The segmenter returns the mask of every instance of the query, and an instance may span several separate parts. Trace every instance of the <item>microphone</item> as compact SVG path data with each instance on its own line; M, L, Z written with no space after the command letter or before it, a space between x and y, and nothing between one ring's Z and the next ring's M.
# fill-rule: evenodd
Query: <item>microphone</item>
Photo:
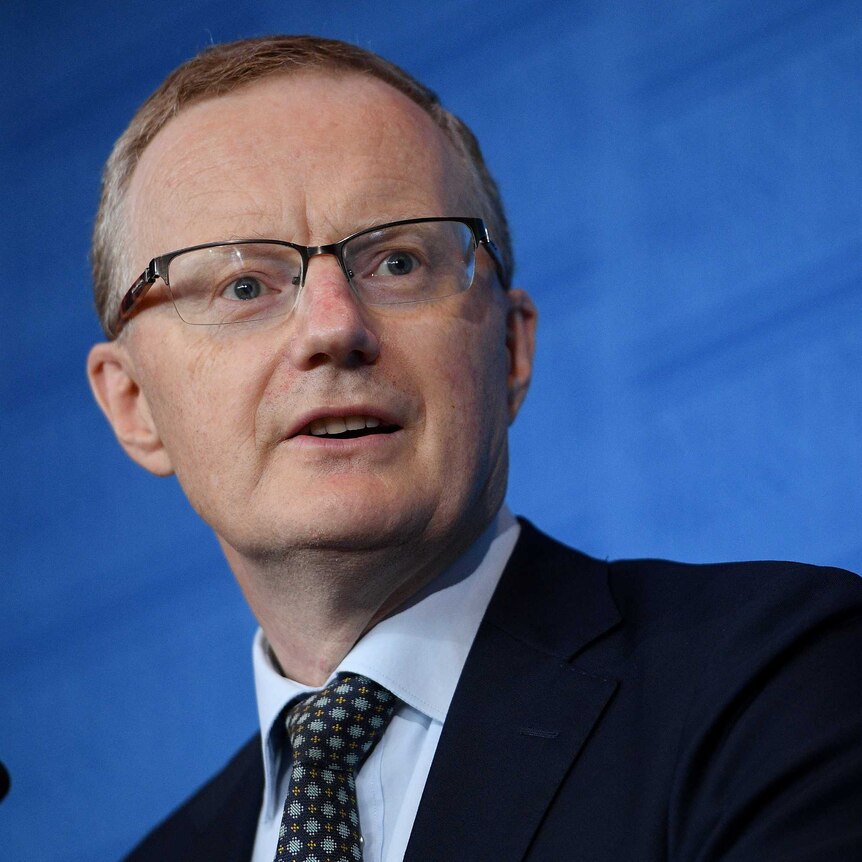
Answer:
M8 793L11 785L11 780L8 771L3 763L0 761L0 801L2 801Z

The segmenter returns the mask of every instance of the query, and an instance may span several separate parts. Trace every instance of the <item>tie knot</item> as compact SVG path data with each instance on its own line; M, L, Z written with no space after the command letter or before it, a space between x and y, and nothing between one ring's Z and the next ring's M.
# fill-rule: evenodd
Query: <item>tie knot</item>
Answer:
M295 762L343 769L355 774L385 730L396 708L397 700L393 694L367 677L355 675L340 675L331 685L301 701L289 710L286 723Z

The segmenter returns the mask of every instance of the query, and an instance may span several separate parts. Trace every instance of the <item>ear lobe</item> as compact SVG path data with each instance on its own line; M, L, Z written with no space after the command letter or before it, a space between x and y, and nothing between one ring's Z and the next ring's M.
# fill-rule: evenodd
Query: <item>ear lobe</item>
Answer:
M509 306L507 314L506 343L508 358L508 394L510 423L514 420L527 392L531 377L538 312L527 292L514 287L508 293Z
M120 443L126 452L135 462L156 475L167 476L173 473L171 462L152 417L146 397L137 383L131 361L126 350L116 342L97 343L90 351L87 362L87 374L94 397L111 425Z

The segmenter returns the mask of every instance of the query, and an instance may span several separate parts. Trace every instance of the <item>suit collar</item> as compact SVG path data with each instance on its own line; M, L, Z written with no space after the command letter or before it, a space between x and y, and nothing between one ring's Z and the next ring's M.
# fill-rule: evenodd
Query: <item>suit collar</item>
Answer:
M570 768L616 688L616 680L584 672L569 661L619 622L620 616L607 586L607 566L548 539L524 521L522 533L475 640L453 700L420 805L405 858L409 862L456 859L491 859L508 862L522 859L565 774Z
M519 518L523 529L486 614L486 620L537 650L570 660L596 639L617 625L620 620L619 611L608 587L608 565L558 543L539 531L527 519Z

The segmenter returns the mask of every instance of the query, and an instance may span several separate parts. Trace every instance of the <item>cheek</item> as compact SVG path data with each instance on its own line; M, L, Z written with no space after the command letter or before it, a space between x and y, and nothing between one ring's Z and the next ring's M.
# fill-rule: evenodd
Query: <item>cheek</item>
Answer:
M449 424L449 439L456 435L465 452L474 452L473 457L495 456L501 439L505 437L508 423L507 402L507 358L503 334L496 338L497 328L467 325L446 347L441 370L441 401L445 404L446 419Z
M230 467L237 461L240 452L249 451L245 444L254 437L256 386L240 351L231 351L229 362L227 352L217 350L218 344L204 342L174 350L164 349L158 359L144 362L142 385L147 394L154 420L174 466L178 478L191 497L199 486L216 484L230 475ZM182 361L164 361L169 356L182 356Z

